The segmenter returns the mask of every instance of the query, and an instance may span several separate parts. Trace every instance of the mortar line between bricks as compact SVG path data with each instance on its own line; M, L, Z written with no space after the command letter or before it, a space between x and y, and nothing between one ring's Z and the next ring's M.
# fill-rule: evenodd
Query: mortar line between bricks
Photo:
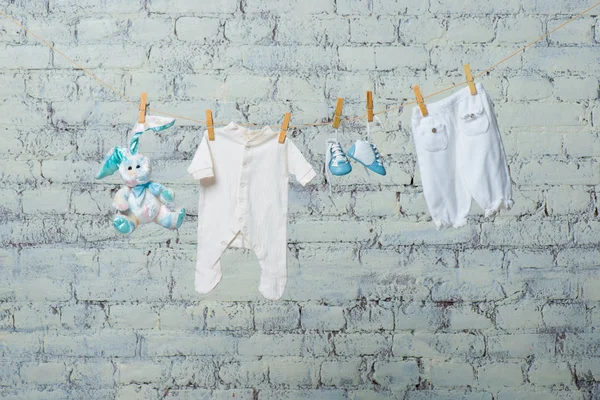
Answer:
M30 34L41 43L65 58L84 72L127 102L133 105L139 110L141 110L138 104L98 77L90 71L72 59L36 34L28 30L25 26L9 15L0 8L0 14L2 15L21 28L28 34ZM596 7L600 6L600 2L598 2L561 24L552 30L544 34L480 73L474 75L474 79L480 78L487 74L496 67L524 51L555 32L561 29L568 24L589 12ZM201 125L205 125L206 121L157 110L147 107L147 110L151 110L155 113L183 120L195 122ZM428 99L456 88L467 84L466 80L422 97ZM390 107L374 113L374 115L378 115L385 114L391 111L403 108L408 105L417 104L416 100L408 102L404 102L399 105ZM304 124L290 125L288 129L304 127L314 127L332 125L333 121L310 124ZM349 118L349 117L342 118L342 121L348 122L366 119L367 115ZM213 124L226 125L228 122L214 121ZM250 126L255 127L260 125L254 124L238 124L241 126Z

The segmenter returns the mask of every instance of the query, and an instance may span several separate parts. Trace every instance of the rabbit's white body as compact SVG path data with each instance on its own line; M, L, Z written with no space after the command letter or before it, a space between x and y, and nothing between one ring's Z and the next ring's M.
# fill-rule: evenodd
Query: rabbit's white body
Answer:
M152 222L158 216L161 206L165 207L154 194L150 193L148 189L145 190L143 195L139 197L135 197L130 188L125 186L121 189L127 191L126 196L129 207L129 209L141 224Z

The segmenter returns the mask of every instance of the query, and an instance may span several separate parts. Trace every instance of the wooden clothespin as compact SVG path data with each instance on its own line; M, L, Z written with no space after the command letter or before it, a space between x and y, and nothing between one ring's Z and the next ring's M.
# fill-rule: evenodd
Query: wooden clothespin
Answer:
M470 91L471 95L473 95L477 94L476 85L475 87L474 81L471 70L469 64L464 64L464 70L466 78Z
M428 116L428 112L424 102L424 100L419 88L420 87L415 85L414 87L413 85L413 90L416 96L417 102L423 117Z
M141 124L145 123L146 112L147 104L147 92L142 92L140 98L140 103L139 112L138 123L142 123Z
M210 141L214 141L215 139L212 110L208 109L206 111L206 119L208 134L208 138Z
M367 104L367 116L368 122L373 122L374 115L373 110L373 95L372 91L368 91L366 92Z
M285 113L284 117L280 132L278 139L278 143L283 144L285 141L288 128L291 117L291 113Z
M343 106L344 100L343 98L338 98L337 101L334 118L332 126L334 127L332 128L338 129L341 121L342 110Z

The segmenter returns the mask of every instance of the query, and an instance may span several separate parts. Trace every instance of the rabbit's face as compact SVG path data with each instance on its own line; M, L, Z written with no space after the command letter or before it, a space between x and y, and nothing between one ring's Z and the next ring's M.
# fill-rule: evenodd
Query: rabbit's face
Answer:
M130 187L133 187L140 184L145 184L150 180L151 170L150 164L148 158L140 154L131 155L127 153L126 159L123 160L119 167L119 172L125 184Z

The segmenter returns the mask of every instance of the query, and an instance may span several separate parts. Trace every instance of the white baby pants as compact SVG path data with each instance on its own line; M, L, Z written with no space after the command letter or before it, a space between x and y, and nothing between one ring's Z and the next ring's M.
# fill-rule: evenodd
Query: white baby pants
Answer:
M513 203L510 176L501 139L491 101L481 84L476 84L477 94L471 95L468 86L442 100L426 105L429 116L423 117L418 106L413 109L412 126L423 190L430 214L437 227L458 227L464 225L473 199L484 209L486 217L493 215L501 208L511 209Z

